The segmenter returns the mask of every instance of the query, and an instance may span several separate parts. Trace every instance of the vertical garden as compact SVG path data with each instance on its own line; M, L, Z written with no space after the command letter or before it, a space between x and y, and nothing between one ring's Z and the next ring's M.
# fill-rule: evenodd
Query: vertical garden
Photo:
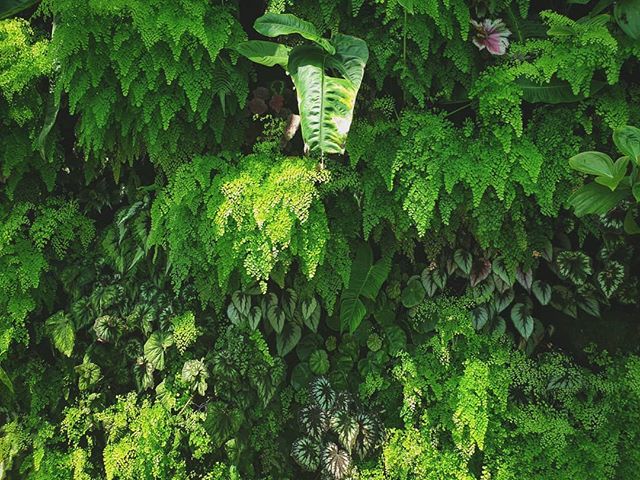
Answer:
M635 480L640 471L640 0L1 0L0 11L0 480L174 479L179 480Z

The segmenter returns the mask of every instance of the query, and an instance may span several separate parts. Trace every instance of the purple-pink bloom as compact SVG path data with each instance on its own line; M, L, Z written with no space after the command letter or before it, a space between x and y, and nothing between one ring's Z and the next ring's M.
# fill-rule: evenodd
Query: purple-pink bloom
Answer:
M471 20L471 23L476 30L476 33L473 39L473 43L481 50L485 48L493 55L504 55L509 45L508 37L512 34L506 27L505 23L500 19L490 20L492 19L484 19L481 23Z

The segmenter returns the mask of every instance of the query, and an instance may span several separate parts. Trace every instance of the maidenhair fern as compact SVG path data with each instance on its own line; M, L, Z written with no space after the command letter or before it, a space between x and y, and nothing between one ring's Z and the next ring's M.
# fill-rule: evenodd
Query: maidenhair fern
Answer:
M69 95L69 110L80 115L76 139L87 157L112 165L117 176L119 164L147 153L154 159L171 165L175 160L221 141L225 125L224 116L244 105L248 92L246 70L236 63L236 55L225 50L244 38L245 34L233 14L233 8L194 0L145 0L125 1L97 0L79 4L73 0L47 1L46 9L56 20L51 43L52 53L58 66L56 93L58 97L64 92Z
M157 197L152 210L152 242L167 248L174 281L178 285L191 276L195 280L203 300L212 300L217 289L225 289L233 272L238 272L247 285L258 280L264 287L276 265L286 268L297 258L304 274L309 278L314 276L317 266L323 262L329 231L324 207L318 197L316 186L327 179L327 171L317 171L315 162L297 158L283 158L271 152L263 152L240 158L236 166L229 165L222 157L196 157L192 162L181 167L172 178L168 187Z

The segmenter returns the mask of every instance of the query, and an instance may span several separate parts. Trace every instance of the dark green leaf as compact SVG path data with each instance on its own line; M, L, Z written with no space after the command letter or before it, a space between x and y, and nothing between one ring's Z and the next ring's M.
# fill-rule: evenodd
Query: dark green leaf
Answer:
M511 318L516 328L520 334L525 340L529 338L533 332L534 328L534 318L530 315L529 310L523 303L519 303L514 305L511 311Z

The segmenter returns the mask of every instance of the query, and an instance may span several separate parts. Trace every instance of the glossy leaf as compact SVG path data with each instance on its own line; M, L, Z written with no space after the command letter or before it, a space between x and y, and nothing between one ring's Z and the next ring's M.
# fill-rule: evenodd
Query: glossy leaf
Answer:
M284 35L297 34L318 44L330 54L335 54L335 48L328 40L321 37L316 28L312 23L303 20L292 14L285 14L267 13L256 20L254 24L254 29L259 33L268 37L276 37Z
M291 322L287 322L284 327L281 333L276 335L276 349L279 356L284 357L297 345L301 338L301 329L298 324Z
M363 245L358 250L352 266L349 282L349 287L343 291L341 302L340 315L341 328L348 329L352 334L357 328L366 315L366 308L360 297L363 297L374 300L387 277L391 267L389 258L383 258L374 264L371 248L367 245Z
M268 41L254 40L250 40L236 45L236 50L242 55L253 62L270 67L275 65L279 65L286 70L289 59L290 48L284 45Z
M301 126L306 151L324 154L343 154L347 136L352 120L355 101L363 76L369 53L365 42L359 38L338 34L331 39L335 47L335 55L330 55L322 49L313 45L305 45L296 47L291 51L288 66L288 70L296 88L301 119ZM329 76L328 69L338 72L340 77Z
M45 323L45 328L47 333L56 349L69 358L72 354L75 342L75 329L71 318L63 312L61 311L48 318Z
M520 334L525 340L529 338L533 332L534 328L534 318L530 315L529 310L525 304L519 303L514 305L511 311L511 318L514 325Z
M624 155L627 156L635 162L640 165L640 129L630 126L623 126L614 130L613 137L614 142L619 151ZM640 1L637 6L640 8ZM639 22L640 20L640 12L639 14Z
M548 305L551 299L552 291L551 286L545 282L540 280L536 280L532 285L532 291L536 298L540 303L542 305Z
M469 275L471 271L472 263L472 257L470 253L465 251L461 249L457 249L454 254L454 261L456 265L464 274Z
M173 345L173 337L171 334L161 331L157 331L152 333L145 343L144 346L144 357L156 370L163 370L165 366L165 353L167 349Z
M620 203L628 195L628 191L621 189L613 191L606 187L595 182L583 186L576 191L569 197L568 201L574 208L575 214L579 217L589 214L596 214L601 215L607 213Z

